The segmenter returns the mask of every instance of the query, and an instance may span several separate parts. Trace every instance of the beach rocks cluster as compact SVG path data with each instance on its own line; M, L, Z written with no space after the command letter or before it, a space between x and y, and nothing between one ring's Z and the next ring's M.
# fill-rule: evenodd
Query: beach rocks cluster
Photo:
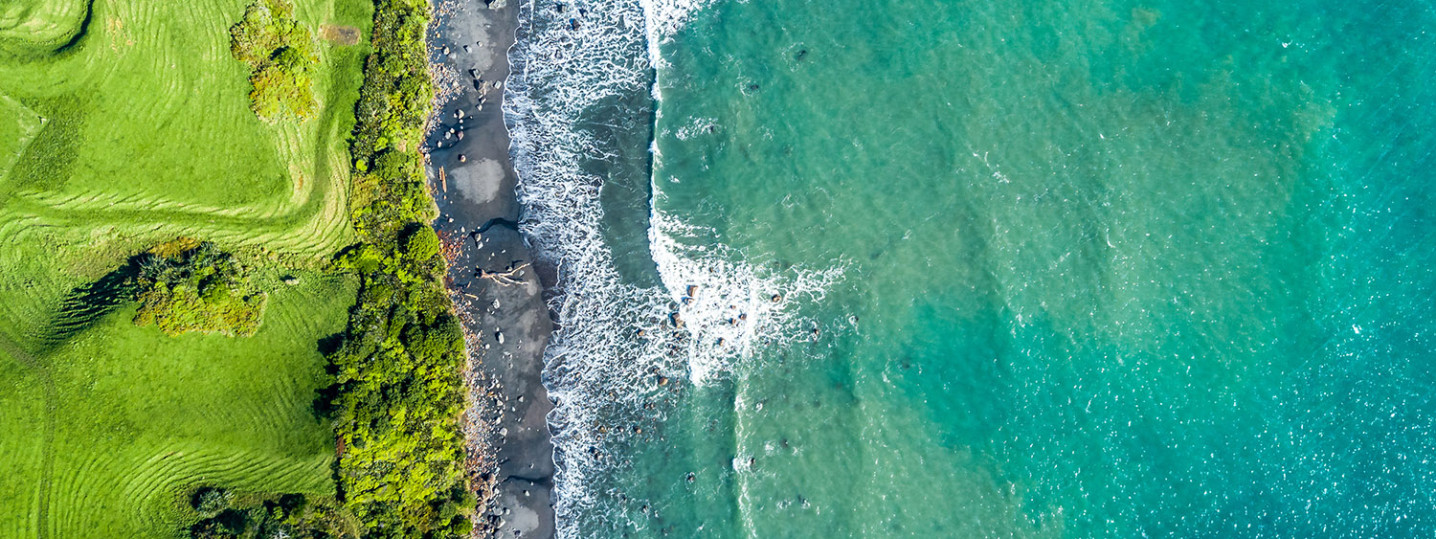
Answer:
M552 445L545 418L552 405L541 383L542 353L552 326L543 297L538 268L526 264L533 258L514 226L488 227L491 222L515 223L519 218L502 112L498 106L508 68L505 52L512 41L517 21L513 4L498 0L484 3L437 0L430 30L430 57L438 94L426 141L435 200L441 216L434 225L444 233L445 256L449 261L448 286L463 326L470 355L467 379L469 408L465 415L470 485L479 497L475 537L552 537L554 528L551 493L553 469ZM484 181L482 192L495 194L479 198L459 196L474 189L477 181ZM448 183L457 183L456 193L449 193ZM475 174L476 170L497 171L486 175Z

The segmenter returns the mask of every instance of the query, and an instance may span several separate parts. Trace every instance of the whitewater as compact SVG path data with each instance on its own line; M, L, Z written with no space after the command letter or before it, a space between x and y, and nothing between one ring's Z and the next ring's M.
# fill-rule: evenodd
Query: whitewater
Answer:
M611 448L623 446L623 432L605 425L637 425L662 421L670 380L683 379L698 387L727 376L733 364L766 347L780 347L808 335L794 305L822 301L826 289L843 276L842 267L773 269L743 263L741 254L711 239L712 231L691 225L650 205L648 237L653 266L663 286L643 286L625 282L615 267L614 253L603 237L605 209L600 196L606 178L592 170L596 164L617 158L613 144L582 127L595 108L645 92L662 103L654 75L663 67L659 46L712 0L579 1L528 1L520 11L520 36L510 56L512 69L505 96L505 110L519 182L518 197L525 211L521 229L532 242L542 262L552 267L557 278L549 301L559 327L546 352L546 383L556 406L548 421L555 433L556 511L560 537L579 537L581 517L609 514L599 509L593 475L616 472L626 465ZM657 183L650 182L655 202L665 197ZM663 157L655 150L651 157L657 164Z

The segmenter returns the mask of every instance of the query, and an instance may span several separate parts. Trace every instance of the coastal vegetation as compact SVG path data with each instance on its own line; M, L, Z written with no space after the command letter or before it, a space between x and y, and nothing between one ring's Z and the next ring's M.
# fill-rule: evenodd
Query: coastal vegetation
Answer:
M309 120L266 122L256 115L249 97L252 66L234 59L227 30L243 19L249 0L190 0L183 2L90 2L82 0L17 0L0 6L0 399L0 537L173 537L205 518L193 510L185 494L207 484L266 498L297 493L314 505L341 508L334 480L335 440L330 423L315 411L315 395L330 384L324 347L343 327L358 291L358 278L333 271L333 255L357 240L347 217L350 169L345 136L350 133L368 45L312 40L307 71L315 103ZM293 0L295 20L309 28L337 26L368 34L373 9L368 0ZM197 238L213 246L195 254L198 243L152 248L178 237ZM163 328L189 328L172 337Z
M458 421L464 407L461 372L464 365L464 338L443 284L445 268L438 237L428 223L437 215L427 189L420 146L433 95L424 38L430 15L428 3L422 0L377 0L372 35L373 54L366 61L351 148L355 182L350 216L361 241L338 257L338 266L358 273L362 286L341 345L329 357L336 376L332 405L340 451L338 471L339 489L347 508L366 526L366 537L462 537L469 533L476 500L465 482L463 438Z
M236 493L228 489L202 486L191 495L191 506L202 519L189 527L189 538L194 539L243 539L256 538L321 539L355 539L359 537L355 523L328 499L312 499L302 494Z

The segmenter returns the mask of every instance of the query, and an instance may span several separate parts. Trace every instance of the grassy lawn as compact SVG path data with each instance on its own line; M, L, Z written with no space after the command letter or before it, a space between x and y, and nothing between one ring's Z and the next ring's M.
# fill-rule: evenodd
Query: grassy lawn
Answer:
M141 247L185 234L231 247L256 246L297 258L327 257L354 239L346 216L347 155L343 136L351 130L365 47L322 44L315 88L321 108L315 120L266 124L249 110L249 67L230 55L228 28L241 18L248 0L153 0L130 2L111 0L0 0L0 108L7 118L0 120L0 152L0 174L0 316L15 324L20 338L35 337L60 298L71 289L103 275ZM317 29L324 24L353 25L367 31L370 5L363 0L302 0L296 3L299 20Z
M220 485L242 490L332 494L333 432L310 411L316 388L325 384L318 340L342 330L355 297L354 281L309 270L355 239L347 214L348 159L345 135L351 131L367 38L352 46L321 43L316 78L319 113L310 121L264 123L249 109L249 66L230 56L228 28L240 19L249 0L0 0L0 509L0 537L172 537L190 516L182 498L190 487ZM94 305L96 283L147 247L179 236L203 239L246 255L271 299L258 334L245 338L192 334L170 338L155 328L132 325L136 304ZM372 4L367 0L296 0L298 19L321 35L321 25L355 26L367 36ZM297 286L280 283L288 273L300 277Z
M318 341L343 329L345 313L352 303L355 284L351 279L305 273L299 285L290 287L270 281L271 304L259 333L249 339L193 334L170 338L155 328L132 325L134 306L121 307L43 355L19 354L0 361L0 478L0 537L169 537L189 518L183 494L196 486L221 485L235 489L334 495L330 469L334 453L332 433L311 410L315 391L326 384Z

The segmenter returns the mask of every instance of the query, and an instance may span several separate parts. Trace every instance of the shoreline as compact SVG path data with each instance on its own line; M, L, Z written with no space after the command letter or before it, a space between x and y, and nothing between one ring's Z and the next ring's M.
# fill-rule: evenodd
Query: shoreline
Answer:
M449 266L447 285L467 335L470 365L465 375L471 404L464 417L470 483L481 503L474 519L476 536L553 537L555 532L553 500L554 449L546 418L553 405L542 382L543 352L553 329L533 255L515 225L521 214L515 191L517 178L509 152L510 140L501 104L510 67L508 53L517 33L517 7L512 0L439 0L433 7L434 18L429 30L430 57L436 95L434 114L426 141L428 180L440 217L432 224L444 240Z

